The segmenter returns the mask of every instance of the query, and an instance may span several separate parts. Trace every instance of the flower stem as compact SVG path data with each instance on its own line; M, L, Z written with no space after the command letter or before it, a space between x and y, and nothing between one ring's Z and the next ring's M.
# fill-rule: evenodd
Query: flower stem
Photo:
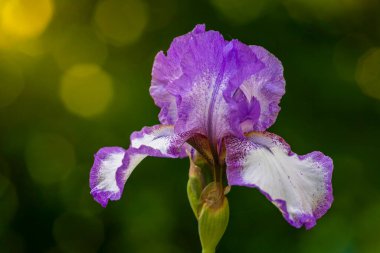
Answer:
M215 250L202 250L202 253L215 253Z

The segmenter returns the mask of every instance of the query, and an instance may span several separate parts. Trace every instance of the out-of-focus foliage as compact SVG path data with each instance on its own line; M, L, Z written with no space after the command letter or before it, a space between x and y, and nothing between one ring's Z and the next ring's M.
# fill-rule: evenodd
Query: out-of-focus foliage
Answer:
M88 174L93 161L92 155L102 146L128 146L130 133L146 125L156 125L158 111L148 93L152 63L157 52L168 48L172 39L191 30L195 24L206 23L208 28L221 31L227 39L237 38L245 43L264 46L283 62L288 90L281 103L282 110L276 123L271 130L283 136L298 154L321 150L334 159L335 169L333 179L335 201L331 209L312 231L298 230L288 225L277 210L257 190L234 187L229 194L231 216L229 225L217 252L380 253L380 172L379 168L380 136L380 2L375 0L280 0L276 1L182 0L0 0L0 253L40 252L55 253L78 252L153 252L157 253L200 252L196 223L186 197L186 186L189 164L187 159L179 160L148 158L137 168L126 185L122 199L103 209L90 198L88 183Z

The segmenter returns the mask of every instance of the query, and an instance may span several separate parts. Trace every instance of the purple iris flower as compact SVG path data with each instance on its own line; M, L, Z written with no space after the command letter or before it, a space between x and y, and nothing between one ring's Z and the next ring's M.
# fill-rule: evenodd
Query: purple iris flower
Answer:
M189 33L175 38L166 54L161 51L156 55L153 66L150 93L156 105L160 107L159 120L161 124L150 127L145 127L140 131L132 133L130 146L127 150L120 147L104 147L97 152L90 176L91 195L105 208L109 200L119 200L125 183L137 165L148 156L174 158L183 158L190 154L196 154L203 159L213 168L214 180L220 183L225 174L229 186L243 186L256 188L281 211L284 218L293 226L299 228L303 226L309 229L316 225L316 220L326 213L333 201L331 180L333 168L332 159L317 150L305 155L298 155L292 152L289 145L280 137L266 131L275 121L280 110L279 103L285 92L285 83L282 64L275 56L260 46L248 46L236 40L226 41L218 31L206 31L204 25L198 25Z

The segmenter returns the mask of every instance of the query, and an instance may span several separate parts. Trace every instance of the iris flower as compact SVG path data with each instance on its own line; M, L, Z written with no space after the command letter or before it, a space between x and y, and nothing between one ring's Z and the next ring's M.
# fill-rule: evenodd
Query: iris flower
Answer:
M173 40L166 54L161 51L156 55L153 66L150 93L155 103L161 110L158 116L160 124L144 128L140 131L132 133L130 147L126 149L119 147L103 147L96 154L94 163L90 173L90 185L92 197L105 208L109 200L120 200L126 182L137 165L148 156L171 158L182 158L190 156L193 172L195 167L208 167L212 178L205 182L204 170L199 170L201 191L205 191L207 185L219 185L224 194L230 186L243 186L257 189L279 209L286 221L296 228L304 226L308 229L312 228L318 219L327 212L333 201L331 180L333 168L332 159L317 150L302 156L292 152L290 147L280 136L266 131L274 123L280 110L279 103L285 92L285 83L282 64L276 57L262 47L245 45L237 40L226 41L218 31L206 31L204 25L197 25L192 31ZM203 204L209 200L199 195L199 206L195 207L196 216L200 219ZM217 199L226 199L220 195Z

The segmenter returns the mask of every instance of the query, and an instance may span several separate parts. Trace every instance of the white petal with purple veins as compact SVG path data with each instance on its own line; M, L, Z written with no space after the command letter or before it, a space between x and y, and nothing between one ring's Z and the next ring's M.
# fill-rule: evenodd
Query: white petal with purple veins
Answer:
M173 127L171 126L158 125L151 127L146 127L138 132L134 132L131 136L131 145L129 149L125 150L119 147L106 147L99 150L95 156L95 161L90 173L90 183L91 193L96 201L100 203L103 207L107 206L108 200L116 200L120 199L125 183L137 165L147 156L175 158L187 156L182 146L187 137L174 134Z
M104 206L105 206L109 199L120 199L120 190L115 179L117 170L122 166L125 154L125 150L120 147L104 147L97 152L95 156L95 161L90 173L90 183L91 193L96 200Z
M252 133L245 139L240 139L233 137L226 138L227 158L227 175L229 184L258 188L266 197L278 207L287 221L292 225L298 228L304 225L308 229L313 227L318 219L329 209L333 200L331 182L333 166L332 160L318 151L310 153L306 155L300 156L292 152L288 144L280 137L270 133Z

